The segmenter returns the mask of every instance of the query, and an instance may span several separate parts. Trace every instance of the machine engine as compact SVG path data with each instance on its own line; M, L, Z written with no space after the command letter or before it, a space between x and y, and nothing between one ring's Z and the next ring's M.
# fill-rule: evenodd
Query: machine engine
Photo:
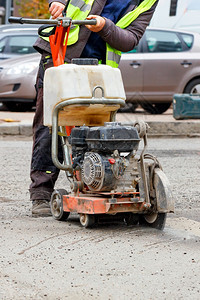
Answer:
M73 167L75 170L79 170L81 174L81 178L85 185L92 191L104 191L108 192L116 189L121 179L124 175L129 165L130 156L133 157L137 150L140 140L137 129L132 126L122 126L121 123L115 122L108 122L103 125L105 126L95 127L90 127L84 126L73 128L68 142L72 145Z

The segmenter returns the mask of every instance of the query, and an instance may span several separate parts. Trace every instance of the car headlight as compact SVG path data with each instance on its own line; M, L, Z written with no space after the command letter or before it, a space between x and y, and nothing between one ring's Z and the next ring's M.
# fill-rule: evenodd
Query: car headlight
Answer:
M27 74L31 73L34 69L38 67L38 63L34 62L29 62L31 63L26 63L18 65L19 66L14 66L8 69L7 68L6 74L11 74L16 75L23 74Z

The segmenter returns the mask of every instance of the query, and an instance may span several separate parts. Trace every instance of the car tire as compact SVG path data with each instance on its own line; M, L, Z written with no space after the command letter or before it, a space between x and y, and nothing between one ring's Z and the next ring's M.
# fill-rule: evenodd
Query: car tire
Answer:
M125 106L120 108L117 112L120 113L134 113L136 108L138 107L138 104L136 103L131 103L129 102L125 104Z
M189 94L200 94L200 78L196 78L198 79L195 79L189 82L187 85L184 90L184 93Z
M10 101L12 102L3 102L3 103L7 108L9 111L14 112L23 112L30 111L32 109L33 105L33 103L24 103L14 102Z
M168 110L171 105L171 102L165 103L154 103L156 104L145 102L141 102L140 104L143 109L147 112L151 114L161 114Z

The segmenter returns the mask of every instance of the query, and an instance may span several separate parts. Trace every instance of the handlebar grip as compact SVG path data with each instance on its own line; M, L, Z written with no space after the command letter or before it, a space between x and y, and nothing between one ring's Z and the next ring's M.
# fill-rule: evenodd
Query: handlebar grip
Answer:
M88 20L86 19L84 20L72 20L72 24L83 25L96 25L97 24L97 20L95 19Z
M16 17L10 16L12 17L9 17L8 21L11 23L18 23L23 24L23 18L21 17Z
M86 20L86 22L89 22L85 24L92 25L96 25L97 24L97 20L95 19L90 19L92 20Z

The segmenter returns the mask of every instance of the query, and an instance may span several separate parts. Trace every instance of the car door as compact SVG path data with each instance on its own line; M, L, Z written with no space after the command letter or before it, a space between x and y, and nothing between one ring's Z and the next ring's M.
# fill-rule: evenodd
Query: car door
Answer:
M145 34L146 42L146 50L144 54L143 61L143 69L144 73L142 94L144 99L146 100L158 102L161 101L171 101L174 94L178 92L178 88L179 84L182 80L188 71L188 67L192 64L191 59L191 54L178 33L172 31L160 30L154 30L148 29ZM192 40L192 34L191 37Z
M132 100L132 102L136 101L141 98L141 93L143 85L143 55L141 52L141 42L135 49L131 51L126 53L122 53L121 61L120 62L119 67L121 71L123 81L127 100Z

